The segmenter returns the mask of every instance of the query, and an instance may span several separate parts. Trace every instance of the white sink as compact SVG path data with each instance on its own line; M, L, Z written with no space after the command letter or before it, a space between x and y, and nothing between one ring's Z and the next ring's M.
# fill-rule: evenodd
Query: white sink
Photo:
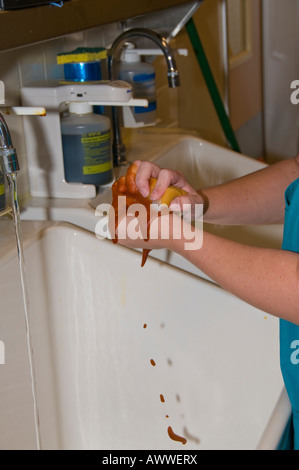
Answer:
M94 234L70 225L52 223L45 228L36 223L24 222L25 254L36 370L37 393L43 449L157 449L182 451L210 449L257 449L284 388L279 367L278 320L242 302L213 284L150 258L144 268L140 268L140 253L115 245L107 240L99 241ZM0 296L1 300L0 339L5 344L5 365L0 365L0 449L31 449L35 447L35 434L23 308L16 254L12 244L13 232L6 222L0 221L1 246L0 259ZM170 439L167 432L168 425L175 433L188 439L185 445ZM274 429L281 435L285 422L285 415ZM274 448L277 442L276 433L267 445ZM150 364L152 358L157 366Z
M113 244L107 240L99 241L94 234L99 218L94 209L99 203L112 201L109 187L94 200L31 199L26 202L22 215L25 234L27 276L29 284L34 353L37 372L37 387L43 449L174 449L178 451L196 449L245 449L276 448L290 411L279 367L278 320L240 301L206 279L204 274L181 257L166 250L153 251L144 268L140 268L140 253ZM0 449L35 448L35 438L32 402L22 298L12 228L0 219L0 294L1 298L0 339L5 345L6 365L0 365ZM156 161L160 166L182 170L196 188L219 183L262 168L264 164L183 133L139 131L127 143L129 161L140 159ZM205 226L206 229L241 242L272 247L281 247L282 226L234 227ZM175 433L188 438L185 446L170 439L166 431L169 425ZM155 367L150 364L151 358L157 363ZM165 404L160 401L161 393L165 398Z

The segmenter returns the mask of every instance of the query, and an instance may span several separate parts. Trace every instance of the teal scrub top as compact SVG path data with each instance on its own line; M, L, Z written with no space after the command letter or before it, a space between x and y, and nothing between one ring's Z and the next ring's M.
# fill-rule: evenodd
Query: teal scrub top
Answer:
M284 437L282 440L280 447L286 450L299 450L299 326L284 320L280 320L280 355L281 369L286 388L292 407L292 414ZM285 220L283 242L282 248L285 250L299 253L299 177L287 189L285 195L286 208L285 211ZM298 290L299 288L299 278L298 280Z

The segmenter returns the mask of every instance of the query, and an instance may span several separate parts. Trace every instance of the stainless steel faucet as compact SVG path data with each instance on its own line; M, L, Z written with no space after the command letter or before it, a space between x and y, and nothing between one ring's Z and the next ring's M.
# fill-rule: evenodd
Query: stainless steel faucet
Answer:
M6 122L2 114L0 112L0 168L3 174L15 173L19 170L19 166L16 149L14 148L9 130Z
M133 37L138 36L144 37L150 39L159 47L160 47L165 57L167 65L167 69L168 83L170 88L174 88L180 86L179 77L179 73L177 69L174 54L165 37L154 31L144 28L134 28L123 32L117 37L110 49L108 59L108 72L110 80L115 79L113 67L115 56L119 50L122 43ZM113 149L114 166L120 166L126 164L125 147L122 141L121 135L119 115L119 111L114 107L112 112L113 126Z

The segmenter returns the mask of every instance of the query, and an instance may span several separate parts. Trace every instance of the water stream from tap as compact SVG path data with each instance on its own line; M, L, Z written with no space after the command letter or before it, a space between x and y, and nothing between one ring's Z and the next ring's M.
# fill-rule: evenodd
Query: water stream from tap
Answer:
M17 247L18 256L20 268L20 273L23 297L24 303L25 321L29 361L31 380L33 402L34 414L34 419L36 436L37 450L42 450L40 431L39 411L38 411L36 387L36 376L35 372L33 351L29 315L29 300L25 269L25 262L23 248L22 231L20 217L20 212L17 189L17 177L15 172L6 174L9 192L11 198L11 202L13 218L15 228Z

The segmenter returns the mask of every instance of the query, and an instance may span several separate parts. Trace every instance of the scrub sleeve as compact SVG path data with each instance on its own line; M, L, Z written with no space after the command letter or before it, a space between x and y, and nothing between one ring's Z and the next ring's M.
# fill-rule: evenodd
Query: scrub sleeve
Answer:
M291 450L299 450L299 326L291 323L284 320L280 320L280 357L281 369L286 388L292 407L292 415L278 449ZM287 189L285 195L286 206L283 242L282 248L285 250L299 253L299 179L296 179ZM299 278L298 280L298 290L299 288Z

